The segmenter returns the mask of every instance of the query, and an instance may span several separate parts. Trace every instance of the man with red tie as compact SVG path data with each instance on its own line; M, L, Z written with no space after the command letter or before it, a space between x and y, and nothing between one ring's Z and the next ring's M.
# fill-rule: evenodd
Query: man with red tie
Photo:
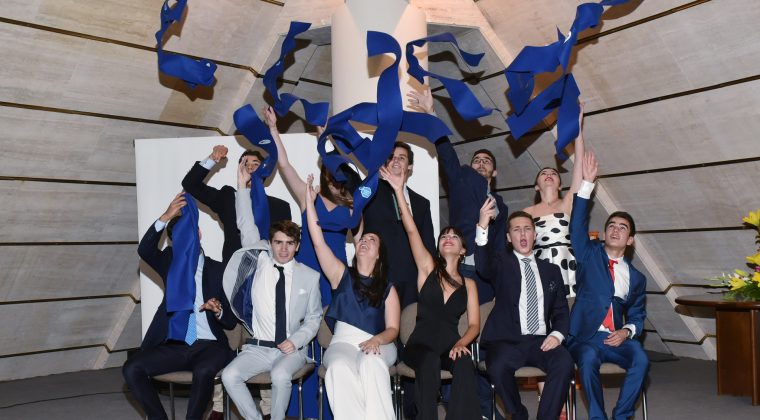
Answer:
M645 317L646 278L632 264L624 254L628 246L634 244L635 222L629 213L619 211L612 213L606 221L602 242L589 239L589 203L597 172L597 162L592 152L586 152L583 163L583 182L573 204L570 227L572 244L578 266L577 278L577 294L570 318L568 349L578 365L582 384L589 403L589 418L593 420L607 419L599 375L600 363L607 362L618 364L627 371L613 414L613 419L627 419L634 414L635 406L647 375L649 362L640 342L636 340L641 334Z

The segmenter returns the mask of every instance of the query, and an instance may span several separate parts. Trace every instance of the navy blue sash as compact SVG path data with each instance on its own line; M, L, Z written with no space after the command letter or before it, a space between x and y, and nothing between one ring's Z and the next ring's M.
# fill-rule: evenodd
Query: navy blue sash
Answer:
M188 193L184 194L187 203L173 228L172 235L172 258L166 280L166 312L171 314L167 338L181 341L185 341L189 317L193 309L196 290L195 279L200 251L200 239L198 233L198 209L194 199Z

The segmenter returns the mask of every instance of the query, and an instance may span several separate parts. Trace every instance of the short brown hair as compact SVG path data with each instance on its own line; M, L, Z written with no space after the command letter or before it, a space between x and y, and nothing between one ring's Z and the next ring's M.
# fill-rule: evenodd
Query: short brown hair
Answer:
M414 161L414 154L410 145L406 143L399 141L394 142L394 147L386 162L389 162L393 157L393 152L394 154L396 148L401 148L405 150L406 150L408 157L408 161L409 165L413 165Z
M258 158L260 162L264 162L264 157L262 153L257 150L245 150L241 155L239 159L238 164L242 162L244 157L249 156L253 156Z
M295 223L289 220L282 220L276 222L272 224L269 230L269 236L271 240L277 232L281 232L287 236L293 238L297 244L301 242L301 228Z
M535 222L532 215L524 211L520 210L521 211L516 211L512 213L508 216L507 225L507 229L509 229L511 221L512 220L516 218L522 217L527 218L531 221L532 226L535 227Z

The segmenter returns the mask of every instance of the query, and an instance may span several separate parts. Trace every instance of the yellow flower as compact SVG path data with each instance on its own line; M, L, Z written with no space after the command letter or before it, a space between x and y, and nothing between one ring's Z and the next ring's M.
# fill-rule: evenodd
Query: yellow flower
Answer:
M730 290L736 290L741 288L745 286L746 284L741 278L737 277L732 277L729 282Z
M752 256L750 256L746 257L746 260L750 263L757 265L760 265L760 252L758 252L758 253Z
M755 272L752 277L752 280L757 283L760 283L760 272Z
M758 210L754 212L750 212L748 216L743 218L743 222L744 222L757 227L760 227L760 209L758 209Z

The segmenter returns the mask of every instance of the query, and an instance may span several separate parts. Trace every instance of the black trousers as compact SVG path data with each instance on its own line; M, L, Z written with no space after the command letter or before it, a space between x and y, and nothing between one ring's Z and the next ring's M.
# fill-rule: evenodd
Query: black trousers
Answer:
M514 375L516 370L524 366L530 366L538 368L546 372L547 376L538 410L537 418L541 420L548 419L557 420L566 396L571 378L574 373L574 361L565 347L561 345L545 353L540 347L547 336L524 336L523 341L517 343L500 341L488 342L486 364L488 374L494 384L496 391L504 402L506 410L511 414L514 420L528 420L528 412L526 408L521 402L518 385Z
M151 377L166 373L185 370L194 372L186 419L200 420L208 405L213 393L214 377L230 360L231 352L228 346L213 340L198 340L190 346L184 343L173 342L162 344L154 348L140 352L125 362L122 371L129 388L144 410L149 420L166 420L167 416L160 401L158 394L151 381Z
M422 346L413 346L414 348L407 347L407 351L416 352L415 357L419 364L415 368L416 376L414 394L417 411L416 420L438 420L437 404L441 380L440 373L441 369L450 371L453 375L450 398L447 409L446 420L481 420L476 384L476 375L473 361L470 356L465 355L453 361L448 357L448 351L442 356Z

